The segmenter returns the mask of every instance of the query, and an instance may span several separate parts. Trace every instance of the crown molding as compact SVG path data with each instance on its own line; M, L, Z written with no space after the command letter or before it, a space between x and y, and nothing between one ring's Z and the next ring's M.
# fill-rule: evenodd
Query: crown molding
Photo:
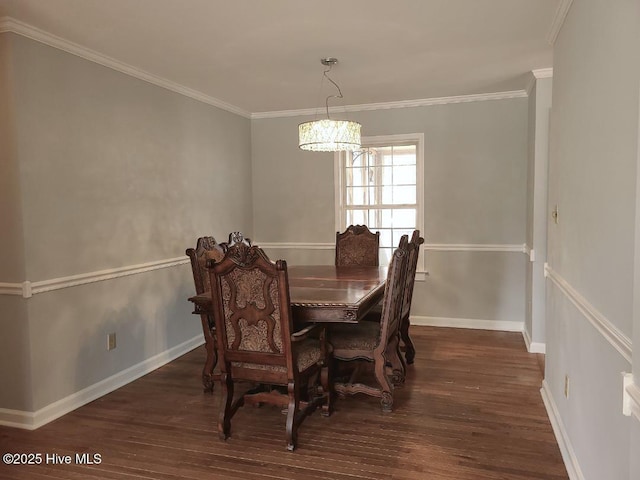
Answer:
M558 35L563 25L572 4L574 0L562 0L557 9L549 31L547 35L547 41L550 45L554 45Z
M77 44L10 17L1 17L0 22L0 34L9 32L23 36L82 58L166 89L246 118L252 118L250 113L226 102L160 77Z
M528 96L526 90L516 90L512 91L442 97L401 101L354 105L349 105L342 107L330 107L328 112L333 113L366 111L429 106L438 105L462 103L519 98L524 98ZM324 113L324 108L313 108L309 109L288 110L251 113L251 119L262 119L314 115L316 115L321 109Z
M553 68L549 67L551 68L544 68L532 70L531 72L536 79L552 78L553 76Z

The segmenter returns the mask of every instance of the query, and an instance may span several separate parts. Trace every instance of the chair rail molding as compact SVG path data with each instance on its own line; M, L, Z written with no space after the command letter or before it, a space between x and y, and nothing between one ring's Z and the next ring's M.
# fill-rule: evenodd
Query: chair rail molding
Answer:
M545 275L550 281L554 285L571 301L578 310L596 329L631 365L632 361L632 341L609 320L591 304L577 291L557 272L550 265L544 264Z
M422 250L433 251L462 251L485 252L508 252L529 254L526 244L443 244L438 244L426 243L422 245Z
M0 294L11 295L20 295L24 298L29 298L36 294L92 283L119 278L123 277L186 264L190 262L185 256L168 259L98 271L34 282L28 281L20 283L0 283Z

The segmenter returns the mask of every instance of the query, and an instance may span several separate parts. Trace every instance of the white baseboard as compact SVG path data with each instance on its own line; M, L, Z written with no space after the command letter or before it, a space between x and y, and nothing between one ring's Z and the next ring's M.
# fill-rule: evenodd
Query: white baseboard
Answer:
M525 327L522 331L524 341L526 346L529 353L537 353L546 354L546 344L539 342L532 342L528 332Z
M35 412L30 412L6 409L0 409L0 425L5 426L34 430L84 405L133 381L162 366L203 344L204 340L201 334L133 366L111 376L82 390L55 402Z
M446 317L416 316L412 315L410 320L412 325L427 326L449 327L458 328L475 329L520 332L524 330L524 322L517 322L493 320L479 319L452 318Z
M560 449L563 460L569 476L570 480L584 480L585 478L582 472L568 435L562 421L548 384L544 379L540 392L558 444Z

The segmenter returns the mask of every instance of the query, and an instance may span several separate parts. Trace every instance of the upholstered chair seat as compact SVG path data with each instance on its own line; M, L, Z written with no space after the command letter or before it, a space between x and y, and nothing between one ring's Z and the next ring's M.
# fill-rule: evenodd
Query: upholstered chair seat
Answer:
M297 360L297 369L302 372L312 367L321 367L324 358L321 346L318 339L308 338L292 346L296 352ZM286 372L287 368L284 366L259 364L242 362L232 362L232 367L239 367L251 369L267 370L275 372Z
M331 341L333 348L337 350L364 350L373 351L379 341L380 333L380 325L373 322L364 322L358 325L339 325L332 328Z

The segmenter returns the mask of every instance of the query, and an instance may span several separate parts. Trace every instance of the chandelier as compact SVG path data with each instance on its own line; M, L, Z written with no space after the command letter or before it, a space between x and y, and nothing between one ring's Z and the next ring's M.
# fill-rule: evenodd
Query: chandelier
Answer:
M327 118L325 119L312 121L299 124L299 149L312 151L331 152L360 150L361 146L360 124L352 121L338 120L329 119L329 107L328 103L330 98L343 98L340 87L327 75L331 70L332 66L338 62L337 58L329 57L321 59L321 63L329 68L323 72L323 76L336 87L338 91L338 95L331 95L327 96L325 103Z

